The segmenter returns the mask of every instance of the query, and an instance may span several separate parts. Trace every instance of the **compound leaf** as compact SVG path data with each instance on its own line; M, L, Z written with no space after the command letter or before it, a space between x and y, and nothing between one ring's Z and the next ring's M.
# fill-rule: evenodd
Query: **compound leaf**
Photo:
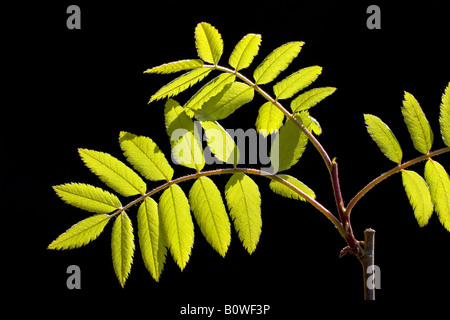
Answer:
M165 245L165 236L160 221L157 203L148 196L139 207L137 217L139 243L143 260L147 269L153 278L158 282L166 260L167 249Z
M102 189L90 185L78 183L70 183L67 184L55 186L53 188L57 194L62 200L71 205L86 211L97 213L109 213L122 207L120 200L114 195Z
M302 156L308 142L308 138L304 132L291 120L287 119L285 124L281 129L278 137L273 143L270 156L272 165L275 170L274 173L287 170L297 163ZM302 113L295 116L306 128L310 127L312 121L306 111L302 111Z
M230 224L220 192L212 180L207 177L200 177L195 182L191 188L189 194L189 199L194 215L202 233L208 242L220 255L224 257L230 244L231 238L231 233Z
M133 166L139 172L147 179L153 181L164 180L171 181L174 172L166 159L163 153L156 144L150 138L142 136L137 136L133 134L125 132L121 132L119 138L120 145L127 159Z
M415 217L420 227L426 226L433 212L433 205L428 187L424 179L420 175L413 171L407 170L402 170L402 179L405 190L408 197L411 205L414 211Z
M238 148L235 142L228 132L219 124L217 122L209 121L202 121L201 124L205 132L206 141L209 148L211 152L216 158L224 163L236 165L238 162L240 157Z
M249 102L254 98L254 89L246 84L241 82L234 82L226 84L222 91L205 102L200 109L194 111L196 119L203 121L214 121L226 118L240 107Z
M180 106L177 101L170 99L166 102L165 109L165 120L167 132L171 139L172 151L172 161L178 164L200 171L204 168L205 162L203 154L202 143L200 138L199 131L197 127L192 120L186 113L183 107Z
M420 152L424 154L428 153L432 146L433 140L433 133L424 113L415 97L406 91L405 93L403 104L402 111L403 116L415 148Z
M212 97L220 93L224 88L228 84L232 83L235 79L235 75L230 74L226 73L222 73L222 74L213 79L202 87L197 93L192 96L190 100L186 103L184 107L188 115L191 117L194 115L194 111L200 109L206 101L207 101Z
M104 183L117 192L126 197L138 194L144 194L146 191L146 184L135 172L120 161L109 154L92 150L82 149L78 149L79 153L83 161L89 169L101 179Z
M234 49L230 57L229 62L230 66L234 67L236 71L246 68L251 64L254 58L258 54L259 48L261 41L261 35L257 34L248 34L241 39Z
M123 287L127 279L131 269L135 247L133 229L131 221L124 210L115 220L112 230L111 246L112 254L113 268L121 286Z
M203 61L199 59L190 59L186 60L182 60L168 63L158 66L152 68L145 71L143 72L145 73L149 73L168 74L177 72L185 70L189 70L193 69L200 68L203 66Z
M322 67L318 66L313 66L302 69L291 75L279 82L273 87L275 95L278 99L286 99L290 98L300 91L308 86L318 78L322 71Z
M444 93L442 97L442 102L440 108L440 129L441 135L445 144L450 147L450 83L449 83L446 88Z
M256 122L256 128L265 138L270 134L277 133L279 129L283 123L284 115L282 111L271 102L265 102L259 110L258 115Z
M48 249L58 249L60 250L76 248L83 246L96 239L101 233L110 219L110 216L106 214L98 214L85 219L81 221L74 225L61 235L48 246Z
M290 42L283 45L276 49L270 54L266 58L255 70L253 76L257 84L265 84L270 82L274 80L279 74L281 72L286 69L291 62L299 53L304 43L302 42Z
M433 202L436 212L442 225L450 232L450 179L448 174L445 170L443 166L439 163L429 158L425 166L425 178L430 190L432 202Z
M207 23L203 22L197 25L195 32L196 46L199 57L205 61L211 63L215 65L217 64L223 52L223 41L220 34L216 28Z
M180 76L161 88L150 98L149 103L153 101L162 99L168 97L172 97L182 92L203 79L212 71L212 69L206 68L199 68L188 72Z
M321 101L336 91L336 88L332 87L325 87L319 88L312 89L301 94L292 101L290 106L293 112L297 112L308 109L314 106Z
M189 259L194 240L194 227L190 213L189 203L183 191L178 185L174 184L165 190L161 196L160 199L158 208L164 231L167 237L167 244L174 259L182 271L183 270Z
M256 248L260 237L262 224L261 213L261 201L259 189L256 183L249 177L243 173L235 173L229 180L225 188L225 194L228 207L230 211L230 215L234 221L234 225L239 237L247 251L252 254Z
M306 201L306 199L302 196L287 186L280 182L276 180L271 180L270 185L271 190L276 193L285 197L298 200ZM309 196L314 199L316 198L315 192L297 179L289 175L277 175L281 178L285 180L302 191Z
M373 115L369 114L364 114L364 117L368 132L372 138L387 158L396 163L400 165L402 158L402 150L395 136L388 126L379 118Z

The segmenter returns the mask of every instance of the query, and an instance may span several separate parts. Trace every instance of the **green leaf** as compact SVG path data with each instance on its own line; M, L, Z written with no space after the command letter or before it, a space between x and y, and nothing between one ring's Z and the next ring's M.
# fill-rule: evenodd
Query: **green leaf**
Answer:
M114 195L106 191L91 185L76 183L63 184L65 185L54 186L53 188L59 197L68 204L87 211L97 213L109 213L122 207L119 199Z
M112 254L113 268L121 286L123 287L127 279L131 269L135 247L133 229L131 221L124 210L115 220L112 230L111 246Z
M151 73L168 74L177 72L185 70L189 70L193 69L200 68L203 66L203 61L199 59L189 59L187 60L183 60L167 63L144 71L144 73Z
M229 61L230 66L234 67L236 71L246 68L251 64L254 58L258 54L259 48L261 41L261 35L257 34L249 34L242 38L236 46L231 55Z
M184 74L180 76L161 88L150 98L149 103L153 101L162 99L168 97L172 97L182 92L203 79L212 71L212 69L206 68L198 68L200 69L195 69Z
M430 192L426 183L420 175L413 171L406 170L402 170L402 179L405 190L408 197L411 205L414 211L414 214L418 223L420 227L426 226L433 212L433 204L431 199Z
M321 101L336 91L336 88L330 87L325 87L321 88L312 89L301 94L297 97L291 102L291 108L293 112L297 112L308 109L314 106Z
M312 132L317 135L321 135L322 133L322 128L319 122L314 118L310 116L311 123L309 128L308 129Z
M402 159L402 150L395 136L388 126L379 118L373 115L368 114L364 114L365 123L366 123L368 132L372 138L387 158L396 163L400 164Z
M270 156L272 165L275 170L274 173L287 170L297 163L302 156L308 142L308 138L304 132L291 120L287 119L285 124L281 129L277 138L273 143ZM307 129L312 122L304 110L301 114L295 116Z
M238 163L240 155L238 148L234 140L230 135L221 125L216 122L210 121L202 121L201 124L205 132L207 144L211 151L217 159L225 163L234 165Z
M78 149L79 153L85 165L107 185L114 190L124 196L130 196L138 194L144 194L146 191L146 184L136 173L122 162L106 153L84 149Z
M276 180L271 180L270 185L271 190L276 193L283 196L288 198L297 200L306 201L306 199L302 196L287 186ZM305 193L309 196L314 199L316 198L315 192L297 179L289 175L282 174L278 176L285 180Z
M186 113L183 107L181 107L174 99L169 99L165 106L165 120L167 132L171 139L172 149L172 161L178 164L197 170L198 172L202 170L205 164L203 153L202 143L198 129L192 120Z
M252 254L256 248L260 237L262 224L261 213L261 201L259 189L256 183L249 177L242 173L235 173L229 180L225 188L225 194L228 207L239 237L247 251Z
M156 144L150 138L142 136L137 136L133 134L125 132L121 132L119 138L120 145L127 159L133 166L139 172L147 179L153 181L164 180L171 181L174 172L166 159L163 153Z
M197 25L195 32L196 46L199 57L205 61L211 63L215 65L217 64L223 52L223 42L221 36L216 28L207 23L203 22Z
M48 246L48 249L58 249L60 250L76 248L83 246L96 239L101 233L110 219L110 216L106 214L99 214L90 217L81 221L74 225L61 235Z
M266 137L270 134L277 133L279 129L283 123L284 115L282 111L271 102L265 102L259 110L258 115L256 122L256 128L259 133Z
M230 224L220 192L212 180L206 177L200 177L195 182L190 190L189 199L194 215L202 233L208 242L220 255L224 257L230 244L231 238L231 233Z
M235 75L230 74L226 73L222 73L222 74L213 79L202 87L184 106L187 114L191 117L194 115L194 111L200 109L203 105L206 102L212 97L220 93L228 83L229 84L235 81Z
M254 98L254 89L251 87L241 82L235 82L226 85L221 92L214 96L204 103L200 109L194 111L196 119L203 121L214 121L226 118L240 107L249 102Z
M436 212L442 225L450 232L450 179L448 174L445 170L443 166L439 163L429 158L425 166L425 178L430 190L432 202L433 202Z
M141 253L145 266L155 280L158 282L166 260L167 249L165 245L165 236L159 216L157 203L148 196L139 207L137 216L138 226L138 234Z
M159 205L159 213L165 233L167 236L167 244L174 259L182 271L188 262L194 240L194 227L190 213L189 203L183 191L177 184L172 185L164 191L160 198Z
M413 142L415 149L424 154L428 153L432 146L433 140L433 133L423 111L414 96L406 92L405 93L405 99L403 102L402 113L409 132Z
M318 78L322 71L322 67L318 66L313 66L302 69L286 78L278 83L274 87L274 92L277 99L286 99L290 98L300 91L308 86Z
M446 86L445 92L442 97L442 102L440 108L440 129L441 135L445 144L449 147L450 147L450 83Z
M302 42L289 42L276 49L270 54L266 58L255 70L253 76L257 84L264 84L268 83L272 81L278 76L281 71L285 70L292 61L299 53L304 43Z

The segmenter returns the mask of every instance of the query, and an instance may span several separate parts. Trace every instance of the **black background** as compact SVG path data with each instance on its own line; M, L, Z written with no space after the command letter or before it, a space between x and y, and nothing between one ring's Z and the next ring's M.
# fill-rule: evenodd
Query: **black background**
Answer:
M82 182L102 186L101 182L84 167L77 154L79 147L107 152L123 160L117 140L120 130L150 136L167 155L170 151L163 123L163 102L147 103L151 95L174 76L143 75L145 69L167 62L196 57L194 30L197 23L205 21L216 27L224 38L225 50L221 62L225 65L235 44L247 33L262 33L262 44L253 66L242 72L250 77L257 64L275 48L289 41L302 41L306 43L298 57L279 79L303 67L320 64L324 69L314 86L335 86L337 92L313 109L311 114L318 119L324 131L319 139L330 155L338 159L344 198L347 202L366 184L393 165L382 155L365 130L363 113L372 113L382 118L392 128L403 148L405 161L417 156L399 111L405 90L413 94L424 108L435 134L434 149L444 147L438 130L439 103L449 79L449 9L445 1L409 2L324 1L228 2L166 2L55 1L43 3L22 3L4 8L4 41L6 84L2 128L2 163L3 243L6 250L1 258L10 301L22 301L26 306L15 311L64 315L87 311L157 315L177 319L181 307L188 305L222 307L226 304L270 304L271 311L265 318L280 319L284 316L304 317L312 309L318 316L338 311L355 318L354 308L366 308L375 314L381 307L416 308L450 297L450 233L443 228L434 214L427 227L419 228L402 187L400 176L396 175L375 188L358 203L352 215L355 236L362 241L364 228L371 227L376 230L376 263L381 269L381 285L374 308L362 302L362 279L360 263L351 255L338 259L339 250L346 245L329 221L307 204L285 199L271 193L264 178L256 179L262 194L263 232L257 249L251 257L243 248L233 230L231 247L224 260L208 245L196 225L196 237L190 261L182 273L169 256L159 284L154 281L145 269L137 247L130 277L122 290L114 274L110 256L110 223L99 238L83 248L61 252L45 250L49 243L73 224L90 215L60 202L50 186L70 182ZM328 174L318 153L310 146L299 163L289 171L315 190L319 201L335 212ZM227 128L253 128L262 98L258 97L223 123ZM381 7L381 30L368 30L366 7L375 3ZM81 30L66 29L67 8L72 3L81 7ZM73 264L81 267L81 290L68 290L66 268ZM213 177L222 191L228 177ZM449 156L444 155L437 158L448 170ZM176 98L183 104L193 90ZM178 166L174 169L178 177L188 171ZM423 163L413 168L423 174ZM187 191L191 183L181 185ZM135 213L129 214L135 224Z

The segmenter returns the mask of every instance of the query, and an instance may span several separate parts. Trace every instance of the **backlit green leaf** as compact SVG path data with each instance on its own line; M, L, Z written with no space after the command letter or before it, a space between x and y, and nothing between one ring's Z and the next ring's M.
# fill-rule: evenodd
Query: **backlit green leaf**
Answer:
M83 246L96 239L101 233L108 222L110 218L110 216L106 214L98 214L83 220L74 225L61 235L48 246L48 249L60 249L60 250L76 248Z
M190 213L189 203L183 191L178 185L174 184L165 190L161 196L159 202L159 212L162 223L167 239L167 244L169 247L171 254L181 270L183 270L189 259L194 240L194 227Z
M121 286L123 287L127 279L131 269L135 247L133 229L131 221L124 210L115 220L112 230L111 246L112 254L113 268Z
M277 99L286 99L290 98L300 91L308 86L318 78L322 71L322 67L317 66L313 66L302 69L286 78L278 83L274 87L274 92Z
M155 280L158 282L166 260L167 249L165 245L165 237L159 216L157 203L148 196L142 203L139 208L137 217L138 225L138 234L141 253L145 266Z
M147 179L152 181L165 180L170 181L173 176L173 170L166 159L164 155L157 145L150 138L142 136L137 136L133 134L121 131L119 139L120 145L127 159L133 166L139 172Z
M365 114L364 117L368 132L381 150L385 155L389 159L394 162L400 164L402 159L402 151L400 146L395 136L388 126L379 118L375 116L369 114Z
M430 190L431 196L432 201L436 212L442 225L450 232L450 179L448 174L444 168L441 164L429 158L425 166L425 178Z
M297 97L291 102L291 108L293 112L297 112L308 109L314 106L321 101L336 91L336 88L330 87L325 87L323 88L318 88L312 89L301 94Z
M276 180L271 180L270 185L271 190L276 193L283 196L291 199L295 199L299 200L306 201L306 199L298 193L293 190L287 186ZM281 178L285 180L302 191L309 196L314 199L316 198L315 192L297 179L289 175L277 175Z
M429 124L419 104L412 94L405 92L405 99L403 102L402 113L409 132L413 142L415 148L420 152L424 154L428 153L432 146L433 140L433 133Z
M426 226L433 212L433 204L431 199L430 192L426 183L420 175L413 171L407 170L402 170L402 179L405 190L408 197L411 205L413 208L416 219L420 227Z
M265 138L270 134L276 133L283 124L284 115L282 111L271 102L265 102L259 110L258 115L256 122L256 128Z
M440 129L441 135L445 144L450 147L450 83L449 83L446 88L444 93L442 97L442 102L440 108Z
M304 43L302 42L290 42L283 45L276 49L270 54L266 58L255 70L253 76L257 84L264 84L268 83L272 81L278 76L281 71L285 70L292 61L299 53Z
M83 161L89 169L101 179L104 183L117 192L124 196L130 196L138 194L144 194L146 191L146 184L136 173L122 162L107 153L84 149L78 149L79 153Z
M198 24L195 30L196 47L199 57L205 61L213 64L217 64L223 52L223 42L221 36L216 28L207 23L203 22Z
M242 39L240 41L236 46L231 55L229 61L230 66L234 67L236 71L246 68L251 64L254 58L258 54L259 48L261 41L261 35L257 34L248 34Z
M200 69L195 69L184 74L180 76L161 88L150 98L149 103L153 101L162 99L167 97L169 98L177 95L190 87L205 78L212 70L208 68L198 68Z
M237 164L239 160L239 151L237 146L233 139L230 135L221 125L216 122L210 121L202 121L201 124L205 132L206 141L209 148L212 154L219 160L224 163L231 164Z
M202 67L203 65L203 61L199 59L194 59L189 60L183 60L167 63L144 71L144 73L153 73L166 74L173 73L185 70L190 70Z
M208 101L211 97L215 96L221 92L227 84L232 83L235 79L235 75L230 74L226 73L223 73L217 77L213 79L204 86L195 94L191 98L185 105L184 107L188 115L191 117L194 115L194 111L202 108L203 104Z
M212 180L207 177L200 177L195 182L190 190L189 199L194 215L202 233L208 242L220 255L224 257L230 244L231 238L231 233L230 224L220 192Z
M239 108L253 99L254 95L254 89L251 87L241 82L234 82L226 85L221 92L214 96L204 103L200 109L194 111L196 119L203 121L214 121L226 118L227 117Z
M76 183L71 183L67 184L55 186L53 188L59 197L68 204L87 211L97 213L109 213L122 207L119 199L114 195L106 191L91 185Z
M235 173L229 180L225 188L226 201L232 218L239 237L247 251L251 254L255 250L260 238L262 224L261 213L261 201L259 189L255 182L249 177L242 173Z

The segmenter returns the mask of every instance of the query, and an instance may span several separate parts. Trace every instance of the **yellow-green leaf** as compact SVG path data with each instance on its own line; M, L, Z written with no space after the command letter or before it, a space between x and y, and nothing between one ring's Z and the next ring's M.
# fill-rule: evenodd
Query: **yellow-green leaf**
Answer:
M231 238L231 233L230 224L220 192L212 180L207 177L199 177L190 189L189 199L194 215L202 233L208 242L220 255L224 257L230 244Z
M121 131L119 139L120 145L127 159L133 166L139 172L147 179L153 181L164 180L171 181L174 172L166 159L163 153L156 144L150 138L142 136L137 136L133 134Z
M74 225L61 235L48 246L48 249L60 249L60 250L76 248L83 246L96 239L101 233L104 229L110 218L110 216L106 214L99 214L90 217L81 221Z
M205 61L213 64L217 64L223 52L223 42L220 34L216 28L207 23L203 22L197 25L195 32L196 46L199 57Z
M301 195L282 183L276 180L272 180L270 183L270 187L272 191L278 194L288 198L305 201L307 200ZM315 199L316 195L315 195L314 191L297 179L289 175L282 174L278 176L305 193L307 195L314 199Z
M165 263L167 250L165 243L165 235L160 221L157 203L148 196L139 207L137 216L138 226L138 233L140 249L145 266L155 280L158 282Z
M234 67L236 71L246 68L251 64L254 58L258 54L259 48L261 41L261 35L257 34L249 34L242 38L236 46L231 55L229 61L230 66Z
M247 251L252 254L256 248L260 237L262 224L261 213L261 201L259 189L255 182L249 177L242 173L235 173L229 180L225 188L226 201L232 218L239 237Z
M144 71L144 73L153 73L166 74L173 73L185 70L189 70L199 68L203 66L203 61L199 59L190 59L186 60L183 60L167 63Z
M445 144L449 147L450 147L450 83L449 83L446 88L444 93L442 97L442 102L440 108L440 129L441 135Z
M117 192L124 196L130 196L138 194L144 194L146 191L146 184L135 172L120 161L109 154L92 150L82 149L78 149L79 153L83 161L89 169L101 179L104 183Z
M129 275L133 259L135 246L134 241L134 237L132 224L127 214L123 211L115 220L112 230L111 244L113 267L120 284L123 287Z
M279 129L283 123L284 115L282 111L271 102L265 102L261 107L258 112L258 116L256 122L256 128L259 133L266 137L270 134L277 133Z
M53 188L59 197L68 204L87 211L97 213L109 213L116 210L122 206L119 199L114 195L106 191L91 185L76 183L70 183L68 184L54 186Z
M183 270L189 259L194 240L194 227L190 213L189 203L183 191L178 185L174 184L165 190L161 196L160 199L158 208L164 231L167 237L167 244L174 259L178 266Z
M433 204L431 199L430 192L426 183L422 177L414 171L406 170L402 170L402 179L405 190L411 205L414 211L415 217L420 227L426 226L433 212Z
M302 69L291 75L286 78L278 83L273 87L275 95L278 99L286 99L290 98L300 91L308 86L318 78L322 71L322 67L318 66L313 66Z
M321 101L336 91L336 88L330 87L325 87L319 88L312 89L301 94L292 101L290 106L293 112L297 112L308 109L314 106Z
M219 124L217 122L209 121L202 121L201 124L204 130L205 135L208 147L213 155L219 160L224 163L235 165L239 162L239 156L240 158L239 150L235 142L228 132Z
M450 179L448 174L444 168L441 164L429 158L425 166L425 178L430 190L431 196L432 201L436 212L442 225L450 232Z

